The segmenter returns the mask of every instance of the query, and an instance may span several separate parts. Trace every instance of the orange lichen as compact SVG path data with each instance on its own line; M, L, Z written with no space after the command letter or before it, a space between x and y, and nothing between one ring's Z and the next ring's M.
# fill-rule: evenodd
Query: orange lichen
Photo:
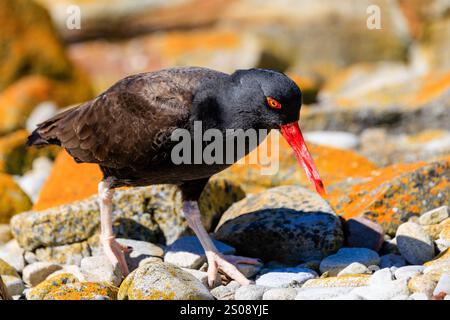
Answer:
M218 49L223 50L232 49L238 46L239 42L239 39L236 33L223 31L219 32L197 31L196 32L186 33L178 33L176 32L170 33L163 37L163 56L168 57L173 57L194 50L205 50Z
M411 98L411 102L413 102L418 105L424 104L437 98L449 91L450 87L450 73L448 73L438 78L433 74L426 76L423 82L424 84L414 97Z
M442 161L434 163L421 162L406 164L396 164L388 167L373 171L365 178L363 183L349 186L343 189L335 189L329 194L328 199L337 212L347 219L364 214L375 220L387 228L391 228L407 216L420 214L434 206L439 206L450 191L450 186L446 172L448 171L449 161ZM433 197L424 202L426 195L432 195Z
M281 136L279 140L279 155L270 155L272 141L269 136L263 143L267 146L267 157L274 161L278 156L279 162L279 170L273 174L266 175L262 174L263 165L249 163L251 158L256 159L258 152L263 152L262 146L259 147L243 159L243 164L236 164L219 175L220 176L241 184L245 192L258 192L270 187L279 185L298 184L310 187L310 184L304 173L302 168L296 160L292 150L285 140ZM373 170L377 168L374 164L362 156L354 152L330 147L308 144L309 149L313 157L321 177L326 187L338 182L346 178L355 178L367 176Z
M104 296L109 298L115 300L117 296L117 288L104 284L97 283L91 282L76 282L64 285L54 290L45 295L44 300L89 300L93 299L97 296Z
M42 210L59 205L68 203L86 198L96 193L98 184L102 178L102 174L97 164L77 164L69 154L65 151L61 151L56 160L50 175L43 187L37 201L33 206L33 210Z

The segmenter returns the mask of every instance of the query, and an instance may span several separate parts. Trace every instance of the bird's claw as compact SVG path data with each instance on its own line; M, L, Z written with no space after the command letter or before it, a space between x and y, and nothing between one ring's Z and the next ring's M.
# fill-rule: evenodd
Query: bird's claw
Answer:
M114 236L109 237L102 237L101 239L103 250L105 254L109 260L114 266L118 265L123 277L126 277L129 273L128 266L125 257L125 253L131 252L128 247L117 242Z
M208 251L206 253L208 264L207 274L208 276L208 286L213 287L221 283L221 279L219 273L219 271L223 273L230 278L236 281L241 285L248 285L252 282L246 278L238 269L236 266L239 264L247 264L256 265L261 264L260 260L251 258L229 255L222 255L216 252Z

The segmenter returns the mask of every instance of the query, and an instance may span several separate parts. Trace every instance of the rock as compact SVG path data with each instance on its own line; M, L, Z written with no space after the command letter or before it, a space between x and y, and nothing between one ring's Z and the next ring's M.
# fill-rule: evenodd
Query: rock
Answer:
M164 250L162 247L149 242L142 241L129 239L118 238L117 240L120 244L125 245L132 248L132 251L128 254L126 256L128 266L131 272L132 271L137 268L148 259L153 258L163 258L164 254Z
M252 165L240 165L232 166L219 174L218 177L229 179L240 185L246 193L257 193L273 187L284 185L300 185L310 189L310 183L303 172L299 167L292 150L285 140L282 138L274 141L279 141L279 167L275 174L265 175L261 175L261 171L268 168L258 164ZM355 152L323 146L319 146L308 143L308 148L311 153L317 168L326 187L328 192L332 189L341 187L341 183L349 181L353 183L363 177L369 176L371 171L376 169L375 165L364 157ZM265 141L259 147L244 158L243 163L249 163L249 160L258 155L258 151L265 145L269 151L271 149L267 142L278 138L271 136L275 133L270 133Z
M192 275L173 265L161 262L155 263L148 263L131 272L122 283L119 290L118 299L123 300L177 300L181 299L188 300L211 300L213 297L202 283Z
M450 249L448 249L438 255L435 259L424 264L425 268L423 272L425 274L426 274L432 278L437 282L440 278L442 274L450 274Z
M298 265L295 267L300 268L306 268L311 269L318 272L320 267L320 264L321 260L312 260Z
M433 242L431 238L423 229L420 225L410 222L408 222L401 225L398 229L396 235L398 248L401 254L409 263L414 264L422 264L434 258L434 246Z
M372 285L365 287L361 287L354 289L353 293L361 297L366 300L385 300L406 299L410 293L408 288L406 279L402 279L400 280L394 280L387 283L385 282L381 285Z
M0 275L11 276L16 277L20 277L17 271L10 265L6 262L4 260L0 259Z
M49 158L45 157L38 157L33 160L32 165L32 170L25 173L24 175L15 177L15 180L17 183L30 198L34 202L36 201L43 185L47 179L52 167L53 163Z
M196 236L191 236L187 237L183 237L177 240L168 248L166 253L164 257L164 261L175 265L180 267L194 269L198 269L202 264L206 262L206 257L205 252ZM217 240L213 240L214 243L218 250L223 254L234 254L235 252L234 248L227 245Z
M448 208L447 206L442 206L429 211L428 211L420 216L419 219L419 223L422 225L430 225L437 224L441 222L449 217Z
M349 265L354 262L358 262L367 266L372 265L378 265L380 260L380 259L377 253L369 249L363 248L342 248L335 254L329 256L322 260L320 265L320 269L321 273L329 272L329 275L334 276L336 275L345 268Z
M392 272L389 268L385 268L377 271L370 277L369 284L371 286L383 286L383 285L391 283L394 279L394 277Z
M313 143L317 145L323 145L336 148L345 149L356 149L359 144L359 138L354 134L349 132L335 131L308 131L304 136L306 141Z
M191 274L196 278L206 287L208 287L209 286L208 281L208 276L207 272L194 269L182 268L182 270L187 272Z
M225 285L221 285L211 290L211 292L210 292L216 299L221 300L234 300L235 298L235 294L236 290L241 286L235 281L231 281L229 284Z
M33 287L45 280L47 276L56 271L62 269L61 266L53 263L45 262L37 262L26 266L23 270L23 279L25 283Z
M3 280L5 285L8 292L11 296L20 295L22 294L25 289L25 286L23 282L20 277L13 276L9 275L0 275Z
M450 276L447 274L443 274L439 280L433 292L433 295L436 296L440 295L443 293L447 294L445 295L450 295Z
M307 281L303 284L302 288L319 288L342 287L355 287L364 286L368 284L371 275L360 274L358 275L346 275L338 277L332 277L313 279Z
M316 259L320 259L329 254L336 251L342 245L343 237L340 221L331 208L324 200L314 193L301 187L293 186L282 186L267 190L251 197L246 198L232 205L222 216L215 233L216 238L235 247L239 254L247 256L260 258L266 261L275 260L285 263L296 263Z
M430 300L433 295L433 292L438 282L428 275L419 275L412 278L408 281L408 286L409 290L413 293L421 293L426 295Z
M344 232L347 246L352 247L367 248L375 251L379 251L383 243L384 239L384 233L383 229L379 224L368 219L363 217L356 217L345 221L344 226Z
M119 286L122 280L122 276L120 270L118 266L113 266L109 260L106 256L96 256L94 257L88 257L84 258L81 262L80 269L84 276L84 279L88 282L103 283L107 283L114 286Z
M395 267L399 268L404 266L406 265L406 261L402 256L394 254L388 254L380 257L380 268L386 268Z
M57 275L53 275L42 282L36 286L32 288L27 291L26 296L27 300L43 300L46 295L52 291L58 289L62 286L69 283L75 283L79 281L75 276L69 273L62 273Z
M35 206L34 210L20 214L11 224L13 233L22 247L28 251L32 251L40 247L53 247L85 241L95 235L99 227L99 215L98 202L96 196L70 204L39 211L33 211L59 202L84 197L91 192L96 192L97 187L91 186L93 178L96 186L101 178L98 167L93 168L88 164L78 165L63 152L58 158ZM172 185L156 185L147 187L119 190L115 193L113 201L113 209L115 213L114 229L117 237L124 237L156 243L172 242L182 235L191 232L181 212L181 194L177 187ZM205 220L212 221L214 217L222 212L232 203L243 197L242 190L237 186L227 181L216 179L208 183L200 199L200 207ZM65 186L64 191L59 191L62 182Z
M393 236L399 225L406 221L413 216L418 216L422 213L437 207L448 204L444 199L450 198L450 184L448 180L450 168L448 156L440 160L428 163L422 162L397 164L369 172L364 179L361 179L361 183L354 183L346 186L342 184L340 188L333 188L329 193L327 198L331 205L337 213L348 219L359 216L363 216L380 224L386 233ZM418 185L423 186L418 189Z
M80 265L83 258L91 256L91 251L88 243L85 241L81 242L58 246L51 246L40 248L38 248L34 251L35 257L38 261L49 262L59 264L73 264Z
M262 275L256 279L256 285L267 287L282 288L294 288L301 287L303 283L310 279L317 277L317 273L311 269L307 269L293 268L294 270L288 271L290 270L276 269L272 270L269 272Z
M407 279L412 278L421 274L425 268L424 266L416 265L412 266L407 266L401 267L395 270L395 278L398 279Z
M354 263L352 263L346 267L336 275L339 277L340 276L350 275L361 274L371 274L371 271L363 264L356 262Z
M247 278L251 278L260 272L262 268L262 263L260 264L238 264L237 267L240 272Z
M243 286L239 287L235 292L235 300L262 300L264 293L267 289L266 287L259 285L255 285L249 284L251 285Z
M31 202L27 195L26 195L14 181L13 177L6 174L0 173L0 223L9 223L11 217L20 212L28 210L31 208Z
M0 36L0 73L2 77L0 81L0 128L0 134L6 133L25 126L26 119L36 104L45 101L55 101L57 105L64 106L84 101L90 98L92 94L88 79L80 71L76 70L66 55L63 44L53 27L47 12L37 3L27 0L2 3L0 10L5 30ZM26 28L32 24L34 26L33 30Z
M12 235L11 233L9 224L0 224L0 246L4 245L5 244L12 239Z
M427 295L423 293L418 292L416 293L412 293L414 294L410 295L409 299L412 300L429 300L428 296Z
M42 300L100 300L98 299L116 300L117 292L117 288L104 284L95 283L87 282L75 282L71 283L64 284L46 294Z
M450 248L450 221L447 222L447 219L445 222L447 223L443 224L441 232L439 234L439 238L436 242L442 246L442 251L446 250L449 246Z
M294 300L297 295L297 290L293 288L273 288L264 292L262 299L263 300Z
M396 254L396 255L400 254L398 250L396 239L397 238L392 238L394 239L388 239L384 241L381 249L379 253L384 255L389 254Z
M56 276L63 274L68 275L66 274L70 274L81 282L85 282L86 281L85 276L82 272L80 267L77 265L62 265L62 269L56 271L47 276L46 280L50 279Z
M305 288L297 289L298 291L297 295L295 300L328 300L345 295L351 292L355 287L318 287L316 288Z
M8 263L15 268L18 272L22 272L23 269L25 265L24 255L24 251L23 250L18 244L16 240L10 240L9 242L4 245L0 247L0 259L2 259Z

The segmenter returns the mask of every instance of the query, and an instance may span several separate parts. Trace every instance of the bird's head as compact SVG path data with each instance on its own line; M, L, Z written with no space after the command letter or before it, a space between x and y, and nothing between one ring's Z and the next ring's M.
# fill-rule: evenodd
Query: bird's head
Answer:
M251 69L249 70L237 70L231 77L235 86L234 94L237 95L244 113L249 113L254 115L258 122L255 125L260 128L278 129L292 148L297 159L304 169L307 176L319 194L323 196L326 192L316 167L308 150L299 126L299 118L302 101L302 96L300 88L288 77L282 73L270 70L260 69ZM248 103L241 103L246 100Z

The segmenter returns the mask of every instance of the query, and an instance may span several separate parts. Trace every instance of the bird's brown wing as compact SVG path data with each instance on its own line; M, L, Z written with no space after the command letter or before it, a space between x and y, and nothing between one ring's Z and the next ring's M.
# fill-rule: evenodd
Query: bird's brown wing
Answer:
M173 130L187 126L189 118L193 95L195 89L203 79L213 76L215 71L199 68L165 69L159 72L142 74L128 77L120 81L95 99L80 106L61 113L39 125L36 131L42 139L49 143L60 144L79 162L97 163L103 166L114 168L130 166L148 165L148 163L161 161L167 156L165 148Z

